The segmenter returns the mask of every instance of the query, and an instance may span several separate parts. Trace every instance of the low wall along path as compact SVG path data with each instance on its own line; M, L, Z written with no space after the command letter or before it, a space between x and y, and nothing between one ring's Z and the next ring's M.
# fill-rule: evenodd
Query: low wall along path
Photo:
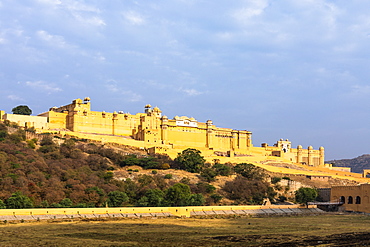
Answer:
M311 205L307 208L297 205L271 205L267 206L213 206L181 207L155 207L147 208L143 207L121 208L59 208L37 209L0 209L0 221L35 220L61 219L98 218L129 217L167 217L171 216L184 217L211 215L285 215L308 214L317 214L325 212L316 207L315 205Z

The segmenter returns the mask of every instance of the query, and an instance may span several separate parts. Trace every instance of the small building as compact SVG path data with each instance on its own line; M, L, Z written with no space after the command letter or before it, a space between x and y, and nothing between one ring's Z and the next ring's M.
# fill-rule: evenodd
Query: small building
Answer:
M329 178L331 178L330 176L318 175L307 175L306 177L311 180L314 181L319 181L328 182Z
M332 187L331 192L331 201L341 202L343 206L346 211L354 211L359 212L370 213L370 203L369 199L370 195L370 184L361 184L354 186L336 186Z

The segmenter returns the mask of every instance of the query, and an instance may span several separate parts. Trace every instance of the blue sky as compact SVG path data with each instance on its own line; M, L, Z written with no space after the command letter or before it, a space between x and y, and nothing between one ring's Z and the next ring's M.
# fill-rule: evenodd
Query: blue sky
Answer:
M363 0L344 1L308 0L238 0L230 1L212 0L132 1L128 0L90 1L68 0L26 0L22 1L0 0L0 109L10 112L15 105L27 104L36 115L52 107L68 104L74 99L89 96L92 100L92 110L112 112L121 110L132 113L143 112L144 105L149 103L160 108L170 119L179 114L193 117L202 122L211 119L217 126L253 131L253 145L258 146L264 141L271 145L281 138L292 140L293 145L313 146L316 150L321 146L325 147L327 160L355 157L370 152L370 83L370 2Z

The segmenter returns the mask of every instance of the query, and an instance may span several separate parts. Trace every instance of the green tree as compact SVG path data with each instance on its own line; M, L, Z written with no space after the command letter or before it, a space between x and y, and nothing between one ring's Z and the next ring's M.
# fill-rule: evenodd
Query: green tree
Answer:
M59 204L63 207L68 208L72 206L73 204L74 203L70 200L72 199L66 198L64 198Z
M315 200L318 195L318 193L316 189L305 187L300 187L295 193L295 201L301 204L305 204L308 208L308 202L311 202Z
M5 203L0 199L0 209L5 209L6 207Z
M128 197L126 193L119 191L113 191L108 193L108 201L107 199L108 206L113 207L119 207L123 206L123 203L127 202L129 198Z
M17 209L28 208L32 208L33 206L33 204L29 197L28 197L24 195L20 192L19 191L14 193L6 200L6 204L7 208Z
M168 205L171 206L186 206L189 204L189 200L191 195L191 191L189 186L185 184L179 183L177 183L167 189L165 193L165 199Z
M205 160L203 156L201 156L201 152L199 150L191 148L182 151L182 153L179 153L177 157L175 158L175 162L178 164L179 168L193 173L199 173L203 167L205 162Z
M228 176L231 175L232 170L230 166L226 165L227 164L216 163L212 168L216 171L218 175L224 176Z
M158 207L163 205L164 201L164 192L159 189L150 189L145 192L145 196L141 197L138 201L137 205L140 206L145 206Z
M191 194L189 198L188 203L187 205L192 206L200 206L204 204L205 200L203 195L201 194Z
M217 173L214 169L210 168L205 168L201 171L200 176L202 177L208 182L212 182L216 180Z
M20 105L18 106L13 108L12 111L13 114L24 115L31 115L32 113L32 111L28 106L24 105Z
M0 122L0 141L4 140L8 135L8 131L6 125Z
M237 164L234 168L234 171L242 176L251 180L263 180L266 176L266 174L264 170L263 169L252 164L244 163L239 163L241 164Z

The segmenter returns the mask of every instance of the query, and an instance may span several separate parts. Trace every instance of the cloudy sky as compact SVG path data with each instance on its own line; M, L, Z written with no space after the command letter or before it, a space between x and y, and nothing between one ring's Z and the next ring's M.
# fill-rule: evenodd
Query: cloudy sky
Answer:
M132 113L142 112L145 104L149 103L160 108L170 119L177 115L193 117L202 122L211 119L216 126L253 131L253 144L258 147L263 141L273 145L279 138L290 139L295 147L300 144L306 147L310 144L316 149L324 145L327 159L351 158L370 152L370 1L364 0L345 1L313 0L236 0L232 1L210 0L135 1L127 0L92 1L72 0L0 0L0 109L10 113L14 106L26 104L33 110L34 116L52 107L68 104L74 99L89 96L92 100L92 110L112 112L120 110Z

